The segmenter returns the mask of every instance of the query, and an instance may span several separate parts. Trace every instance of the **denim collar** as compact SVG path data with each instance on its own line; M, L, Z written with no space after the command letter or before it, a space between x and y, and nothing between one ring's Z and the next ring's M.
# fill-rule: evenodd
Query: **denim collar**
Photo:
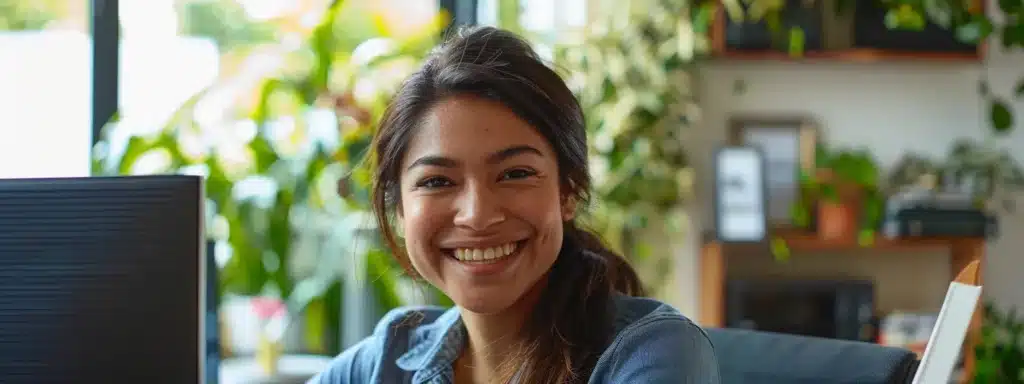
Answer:
M447 310L433 322L416 328L411 336L410 343L410 349L396 360L396 365L406 371L414 372L413 379L414 383L428 382L440 374L446 373L451 380L452 365L463 349L466 343L467 335L458 308L454 307Z

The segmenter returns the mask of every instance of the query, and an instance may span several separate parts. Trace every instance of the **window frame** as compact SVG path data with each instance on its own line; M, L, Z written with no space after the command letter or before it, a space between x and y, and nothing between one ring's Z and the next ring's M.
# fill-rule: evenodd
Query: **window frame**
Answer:
M90 0L89 28L92 41L91 74L91 139L90 147L94 146L100 141L103 127L116 116L119 104L120 40L119 0Z

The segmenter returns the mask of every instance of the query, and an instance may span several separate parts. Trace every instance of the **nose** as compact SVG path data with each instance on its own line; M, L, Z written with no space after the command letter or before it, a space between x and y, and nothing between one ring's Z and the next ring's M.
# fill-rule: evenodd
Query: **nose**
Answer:
M457 211L454 221L455 225L469 228L473 230L483 230L493 225L503 222L506 218L498 198L489 188L472 183L468 183L460 195L457 200Z

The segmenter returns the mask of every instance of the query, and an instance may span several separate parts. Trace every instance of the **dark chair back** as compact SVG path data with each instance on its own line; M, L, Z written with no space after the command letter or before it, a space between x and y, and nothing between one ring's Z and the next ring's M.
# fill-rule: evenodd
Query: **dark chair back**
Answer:
M910 383L916 370L918 362L916 354L908 350L861 342L753 331L740 329L709 328L707 331L714 346L719 364L723 384L899 384Z

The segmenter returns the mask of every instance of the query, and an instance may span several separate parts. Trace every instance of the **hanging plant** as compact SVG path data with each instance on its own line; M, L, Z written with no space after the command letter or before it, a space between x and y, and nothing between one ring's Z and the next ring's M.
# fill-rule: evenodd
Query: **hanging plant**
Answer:
M568 41L556 47L555 59L584 108L591 149L590 168L594 178L595 204L590 221L612 247L630 257L638 268L648 272L641 278L656 291L670 273L670 255L657 255L643 238L642 230L661 226L673 234L683 230L685 219L674 213L692 195L693 173L679 134L699 120L699 110L694 92L693 69L697 60L708 51L707 33L714 4L699 6L688 0L642 0L630 2L627 7L606 8L599 19L591 23L579 39Z

